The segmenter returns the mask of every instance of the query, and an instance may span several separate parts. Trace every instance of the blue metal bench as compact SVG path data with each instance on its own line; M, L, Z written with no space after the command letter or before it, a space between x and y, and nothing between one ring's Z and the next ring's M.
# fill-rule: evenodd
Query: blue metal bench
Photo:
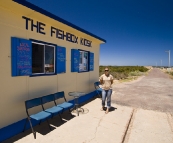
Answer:
M41 97L42 104L43 110L49 113L51 113L52 117L52 119L55 115L59 115L59 116L62 122L62 119L60 115L62 113L63 109L62 107L56 106L54 94L49 94L51 95L48 95ZM49 102L54 102L53 105L54 103L53 107L46 109L45 109L43 105Z
M42 106L41 98L36 98L34 99L33 99L25 101L25 106L26 110L27 118L25 123L23 132L25 131L26 125L28 121L29 121L31 128L33 134L35 139L36 139L36 132L35 132L33 127L32 124L31 119L39 121L39 125L42 121L46 120L48 124L50 131L51 129L50 125L48 121L48 118L51 118L52 115L50 115L52 114L45 111L44 112L42 107L42 111L39 112L35 114L29 115L28 109L38 106L39 106L43 107Z
M28 120L30 125L30 126L35 139L36 139L36 132L35 132L33 127L32 122L31 120L35 120L39 122L39 124L43 121L47 121L50 131L51 129L50 125L48 121L49 118L53 118L55 115L59 115L59 116L62 122L62 119L60 115L60 114L67 110L70 112L71 116L72 116L70 109L74 106L74 104L67 102L66 97L65 99L64 93L63 91L55 93L38 98L36 98L29 100L25 101L25 105L27 117L24 127L23 131L24 133ZM35 114L30 115L28 111L28 109L35 107L37 106L41 106L42 111L39 112ZM44 104L48 103L49 102L54 102L54 103L53 107L46 109L44 108ZM61 99L59 98L64 98L65 102L61 103L62 104L57 104L56 101L57 99Z
M70 110L74 105L74 104L67 102L67 101L64 95L64 91L60 91L62 92L58 92L54 94L55 100L55 104L59 107L63 108L63 112L67 110L68 110L72 117L72 115ZM63 98L65 102L61 103L62 104L57 104L56 101L57 99L61 99L59 98Z
M100 83L99 81L98 81L94 83L94 86L97 93L100 97L101 99L102 97L102 88L99 87Z

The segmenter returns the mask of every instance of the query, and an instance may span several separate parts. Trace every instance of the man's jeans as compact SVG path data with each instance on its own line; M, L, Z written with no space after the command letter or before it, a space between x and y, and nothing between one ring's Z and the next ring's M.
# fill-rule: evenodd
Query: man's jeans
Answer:
M107 108L110 108L111 106L111 99L112 89L108 89L110 90L102 90L102 107L106 106L105 105L106 97L107 99Z

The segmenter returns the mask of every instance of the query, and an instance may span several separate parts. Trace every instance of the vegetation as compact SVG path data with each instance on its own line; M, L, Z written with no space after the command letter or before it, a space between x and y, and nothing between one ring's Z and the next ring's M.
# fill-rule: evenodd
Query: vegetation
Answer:
M173 71L169 72L168 71L165 73L169 74L172 79L173 79Z
M115 78L119 80L121 79L125 79L135 76L140 76L144 74L144 73L148 71L148 69L142 66L100 66L99 69L99 73L101 76L104 72L105 67L108 67L110 71L110 72L114 77Z
M169 74L173 76L173 72L169 72L171 73Z

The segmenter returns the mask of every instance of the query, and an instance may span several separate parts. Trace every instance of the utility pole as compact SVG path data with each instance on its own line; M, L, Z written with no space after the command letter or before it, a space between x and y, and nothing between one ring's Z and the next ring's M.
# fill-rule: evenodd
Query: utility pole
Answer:
M170 67L170 53L171 51L169 49L168 51L164 51L168 53L169 59L169 63L168 67Z

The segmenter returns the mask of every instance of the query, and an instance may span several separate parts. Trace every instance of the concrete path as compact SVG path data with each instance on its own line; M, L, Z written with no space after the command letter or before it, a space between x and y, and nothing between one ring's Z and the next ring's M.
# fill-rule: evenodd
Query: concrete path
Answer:
M129 107L119 106L111 105L113 106L112 111L105 115L105 111L100 111L101 100L100 99L96 99L83 106L83 108L88 110L90 111L86 114L80 114L78 117L74 112L74 117L72 118L67 114L63 115L64 121L63 125L62 123L61 123L59 118L57 117L50 121L53 130L50 132L48 127L46 123L41 124L41 125L36 127L36 131L37 131L36 135L37 139L34 139L33 135L30 130L28 130L24 133L19 134L12 138L3 142L4 143L16 142L17 143L108 143L106 142L113 143L121 143L123 139L130 119L132 114L133 109Z
M157 112L149 110L138 109L125 106L118 105L112 104L112 110L107 114L105 114L105 111L100 111L100 107L101 99L95 99L88 103L82 107L90 111L86 114L81 114L77 117L75 113L73 113L74 117L72 117L68 114L63 114L63 123L61 123L60 119L57 117L49 121L53 130L51 132L45 122L35 128L36 132L36 140L33 136L30 129L25 132L18 135L3 142L4 143L13 143L11 142L20 143L50 143L48 142L55 143L173 143L173 117L168 113Z
M128 130L128 133L126 137L126 143L173 143L173 125L172 127L173 120L172 116L169 114L167 114L165 113L152 111L139 109L134 112L132 121L130 126Z
M101 100L98 98L91 101L84 105L83 107L86 111L90 111L85 114L80 114L80 116L76 116L76 112L72 114L75 116L71 117L68 113L63 114L63 124L58 117L50 120L52 131L50 131L45 121L41 125L35 127L37 139L34 139L31 129L28 130L24 133L22 133L3 142L4 143L13 143L11 142L20 143L82 143L173 143L173 117L172 113L173 105L173 81L168 78L166 74L163 73L157 69L155 69L150 72L148 76L136 81L128 83L115 85L114 89L114 93L112 96L112 102L113 100L111 111L107 114L105 114L105 111L100 111L101 104Z

